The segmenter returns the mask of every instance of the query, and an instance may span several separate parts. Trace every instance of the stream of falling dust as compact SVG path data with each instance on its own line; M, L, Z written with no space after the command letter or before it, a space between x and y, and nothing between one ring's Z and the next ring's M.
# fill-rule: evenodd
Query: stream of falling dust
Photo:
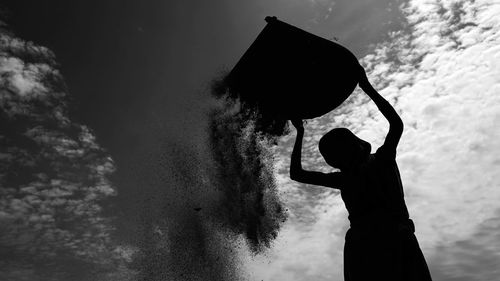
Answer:
M160 186L169 186L150 192L153 196L144 202L139 250L134 262L139 272L140 280L219 281L249 280L243 269L241 254L246 253L254 256L264 253L270 248L287 216L286 211L279 197L274 174L274 162L273 149L279 136L286 131L283 121L279 123L279 129L261 126L259 109L254 106L248 106L230 93L221 80L216 80L210 94L216 101L207 113L207 126L205 142L202 146L202 152L182 142L171 142L165 148L164 177L160 179Z

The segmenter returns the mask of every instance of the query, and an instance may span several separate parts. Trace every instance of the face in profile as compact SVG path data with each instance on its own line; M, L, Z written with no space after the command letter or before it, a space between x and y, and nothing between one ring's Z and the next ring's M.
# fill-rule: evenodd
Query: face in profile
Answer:
M371 152L371 145L367 142L357 137L349 130L345 128L335 128L323 136L320 140L319 145L319 149L326 162L331 166L343 170L349 170L357 167L368 157Z

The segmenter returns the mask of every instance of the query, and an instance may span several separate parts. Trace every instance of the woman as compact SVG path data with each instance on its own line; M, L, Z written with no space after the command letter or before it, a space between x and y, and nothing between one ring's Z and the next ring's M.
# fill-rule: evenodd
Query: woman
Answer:
M372 155L369 143L357 137L346 128L336 128L324 135L319 142L319 149L326 162L341 171L328 174L303 170L301 164L301 154L304 131L302 120L291 120L298 132L291 158L290 175L292 179L304 183L325 186L338 189L349 213L350 227L346 235L344 250L344 277L346 281L371 280L404 280L427 281L432 279L429 270L414 233L414 225L409 215L404 199L403 189L396 161L396 149L403 131L403 122L392 106L372 87L367 78L364 69L360 67L360 78L359 85L363 90L375 103L390 125L389 131L382 146Z

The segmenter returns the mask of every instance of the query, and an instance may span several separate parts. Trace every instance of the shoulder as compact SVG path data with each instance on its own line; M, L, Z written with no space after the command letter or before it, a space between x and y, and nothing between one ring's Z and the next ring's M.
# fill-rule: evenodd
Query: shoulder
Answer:
M345 185L345 173L340 172L342 171L338 171L336 172L329 173L327 174L329 186L328 184L328 186L333 188L340 189Z
M388 162L392 162L396 160L396 149L385 145L381 145L383 146L379 147L374 155L375 155L375 159L378 161Z
M335 171L337 172L332 172L327 174L330 181L341 184L342 183L343 183L345 176L345 174L340 171Z

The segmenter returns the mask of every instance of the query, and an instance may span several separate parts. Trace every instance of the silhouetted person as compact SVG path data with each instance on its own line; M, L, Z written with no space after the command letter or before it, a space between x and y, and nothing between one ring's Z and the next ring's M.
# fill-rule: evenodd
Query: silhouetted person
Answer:
M304 131L302 120L291 120L298 132L292 154L290 172L291 178L299 182L336 188L340 190L342 198L349 213L350 227L346 234L344 250L344 277L346 281L366 281L370 280L399 281L407 280L422 281L431 280L430 273L414 233L414 225L409 215L404 199L402 183L395 159L397 146L403 131L403 122L392 106L372 87L367 78L364 69L360 67L361 78L358 84L373 101L390 124L389 131L382 146L372 155L370 143L359 138L346 128L335 128L323 136L319 142L319 149L326 162L333 167L338 168L341 172L325 173L303 170L301 164L301 154Z

